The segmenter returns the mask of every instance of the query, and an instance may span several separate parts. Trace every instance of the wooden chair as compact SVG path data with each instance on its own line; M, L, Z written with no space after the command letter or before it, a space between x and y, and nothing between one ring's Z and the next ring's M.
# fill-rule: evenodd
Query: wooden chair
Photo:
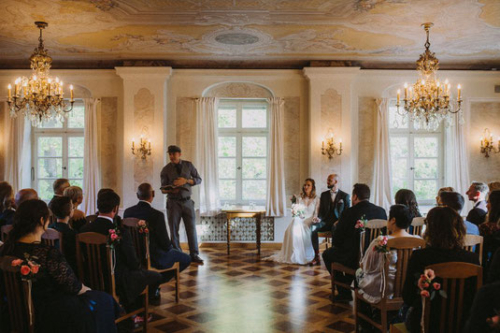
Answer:
M483 237L478 235L472 235L468 234L465 236L464 243L464 249L471 252L475 252L479 254L479 259L480 265L482 265L483 249Z
M425 218L423 217L416 217L412 219L411 225L413 228L413 229L411 234L414 235L422 236L424 230L425 222Z
M387 248L390 250L395 250L397 254L396 273L393 285L393 294L391 299L387 293L382 297L380 302L375 304L370 303L364 299L363 295L359 293L359 289L355 289L354 308L355 314L356 333L359 329L360 319L369 323L378 329L382 332L386 332L388 325L388 313L392 311L397 311L402 307L403 303L402 293L403 287L406 277L407 268L409 260L414 249L425 247L425 242L422 238L412 237L403 237L388 239ZM361 303L365 303L379 310L381 314L381 322L376 322L370 317L360 312L360 307ZM384 269L385 281L389 281L389 261L386 260Z
M62 244L62 233L61 233L56 230L51 228L47 228L41 238L42 238L42 243L51 246L56 247L58 241L59 245L59 249L61 253L63 253Z
M326 238L325 239L326 249L328 249L331 245L332 235L331 231L327 231L323 232L318 232L318 237Z
M12 230L13 226L11 225L5 225L0 228L0 239L3 243L7 239L8 233Z
M35 319L33 302L29 298L29 283L26 281L22 281L19 271L21 267L13 267L11 263L18 257L6 256L0 258L0 270L2 271L8 306L11 328L11 332L28 332L32 333L35 331L34 324Z
M476 278L475 284L472 290L468 289L467 292L476 292L482 286L483 270L481 266L460 262L449 262L447 263L437 264L426 267L426 269L432 269L435 273L436 277L442 279L441 287L447 294L447 298L441 298L441 314L439 322L439 332L460 332L464 325L467 318L464 318L463 306L465 286L466 279L471 278ZM430 315L433 310L430 298L424 298L425 306L422 319L424 324L424 332L428 332L430 323Z
M119 300L116 293L115 278L113 268L113 262L111 250L107 245L107 236L97 233L90 232L77 234L76 239L76 253L79 275L81 282L92 289L106 292L112 295L118 303ZM143 328L143 332L147 332L148 314L148 286L141 294L144 299L143 307L126 314L115 320L116 325L117 324L140 313L144 314Z
M149 243L149 234L143 233L139 233L138 228L138 223L140 220L136 218L124 218L122 221L123 226L129 228L136 251L137 256L141 262L144 269L155 271L161 274L167 272L174 272L175 284L175 300L177 304L179 301L179 264L177 261L172 267L165 269L157 269L151 266L150 260Z
M89 215L85 217L85 218L88 224L89 223L90 223L96 220L98 216L99 215L92 214L94 215Z

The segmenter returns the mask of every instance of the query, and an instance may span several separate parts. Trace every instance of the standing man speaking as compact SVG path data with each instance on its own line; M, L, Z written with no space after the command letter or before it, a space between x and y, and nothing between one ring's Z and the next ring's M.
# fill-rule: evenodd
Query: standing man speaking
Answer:
M166 208L169 227L173 245L177 249L182 251L179 240L179 229L181 217L184 222L187 235L191 260L193 263L203 264L203 260L199 256L196 227L196 217L194 207L194 202L191 198L191 187L195 185L200 184L202 180L193 164L189 161L181 160L181 150L178 146L172 145L168 147L168 153L170 161L161 171L161 188L163 193L168 195Z

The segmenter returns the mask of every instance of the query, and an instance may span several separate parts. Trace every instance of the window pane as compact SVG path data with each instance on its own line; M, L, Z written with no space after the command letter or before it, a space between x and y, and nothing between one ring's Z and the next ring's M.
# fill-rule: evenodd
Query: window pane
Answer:
M415 162L415 178L421 179L424 178L438 178L438 163L437 159L416 159Z
M38 157L62 157L62 137L38 137Z
M51 117L50 120L43 122L40 128L61 128L63 127L63 123L55 118Z
M391 167L392 177L394 179L407 179L408 177L408 160L404 158L401 158L397 159L392 159L392 163Z
M234 108L219 108L218 113L218 127L221 128L234 128L237 126L237 122L236 109Z
M242 152L242 156L247 157L263 157L267 156L267 137L243 137L242 147L243 151Z
M408 181L405 177L405 179L399 179L395 178L397 179L392 179L392 190L394 195L398 190L405 188L406 189L410 188L409 187L408 185Z
M267 128L267 108L264 106L261 107L243 107L242 112L242 128Z
M242 182L242 200L266 200L266 180L246 180Z
M83 173L84 163L83 158L70 158L69 161L68 165L69 163L68 177L71 178L83 178Z
M219 170L219 178L221 179L226 178L236 178L236 159L234 158L219 158L218 162L219 162L218 166Z
M434 200L438 190L437 180L415 180L414 185L414 191L418 201L425 200Z
M62 178L62 158L39 158L38 161L38 178Z
M69 143L68 155L71 157L84 157L84 138L82 137L71 137L68 139Z
M234 180L221 180L219 181L220 193L220 199L223 200L236 200L236 181Z
M389 125L391 129L407 129L409 124L407 115L401 116L397 111L397 107L395 106L390 106L389 109ZM401 112L402 108L400 105L400 110Z
M54 180L39 180L38 183L38 187L37 191L39 196L41 200L49 201L53 196L54 195L52 185Z
M438 138L434 137L415 137L414 139L414 143L415 157L438 157L438 145L439 141Z
M235 157L236 155L236 137L219 137L218 144L219 156L222 157Z
M390 140L390 148L391 154L394 158L401 157L407 157L408 155L408 138L406 137L391 137Z
M75 102L75 104L67 119L69 128L84 128L85 120L84 116L85 112L85 108L83 104L76 104Z
M242 166L243 170L242 177L245 179L266 179L266 159L264 158L254 159L245 158L242 160L243 164Z
M78 187L83 188L83 180L81 179L70 179L70 182L71 186L80 186Z

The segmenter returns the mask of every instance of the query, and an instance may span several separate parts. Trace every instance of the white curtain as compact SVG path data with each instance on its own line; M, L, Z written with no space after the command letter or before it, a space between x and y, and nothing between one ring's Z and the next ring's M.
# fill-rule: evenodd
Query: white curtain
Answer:
M384 99L377 99L377 110L375 140L375 159L374 164L373 197L373 202L387 210L391 207L392 197L391 191L392 187L391 178L391 164L389 138L389 118L388 101L385 97Z
M200 199L200 215L209 216L213 216L219 213L220 209L219 187L218 180L218 137L217 110L218 100L214 97L203 97L198 99L196 103L197 123L197 135L196 139L197 155L196 167L202 179L202 182L199 187Z
M97 210L96 203L97 193L100 188L100 176L98 148L98 129L97 108L100 101L99 99L89 98L85 98L85 106L84 149L84 166L83 203L83 211L87 214L93 214Z
M15 192L19 191L20 189L32 187L31 182L31 128L31 123L23 114L19 114L16 118L11 118L10 121L8 140L5 145L6 149L5 160L6 158L6 180L12 185ZM4 105L5 110L8 110L8 106Z
M465 129L463 124L460 124L460 117L457 113L453 118L451 125L445 129L447 147L445 150L446 165L445 182L444 186L452 186L456 191L464 196L470 185L469 172L468 155L465 137ZM470 201L466 199L466 205L461 213L466 214L471 207Z
M267 177L268 179L267 193L266 216L286 216L286 202L285 183L284 160L284 99L274 97L268 99L270 114L270 125L268 149L269 153L268 161L269 161Z

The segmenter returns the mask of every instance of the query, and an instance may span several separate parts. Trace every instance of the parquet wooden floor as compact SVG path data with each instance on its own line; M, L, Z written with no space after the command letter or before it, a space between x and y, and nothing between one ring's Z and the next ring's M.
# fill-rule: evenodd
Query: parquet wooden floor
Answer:
M256 332L354 332L354 322L352 311L333 305L328 298L330 291L330 277L324 266L316 267L277 264L260 260L254 249L232 249L228 258L225 248L201 248L201 255L205 260L205 265L201 266L193 265L181 273L180 303L175 305L172 285L162 287L162 305L150 308L154 316L148 328L150 332L180 332L184 333L205 332L237 333ZM263 258L275 252L275 250L263 250L261 256Z

